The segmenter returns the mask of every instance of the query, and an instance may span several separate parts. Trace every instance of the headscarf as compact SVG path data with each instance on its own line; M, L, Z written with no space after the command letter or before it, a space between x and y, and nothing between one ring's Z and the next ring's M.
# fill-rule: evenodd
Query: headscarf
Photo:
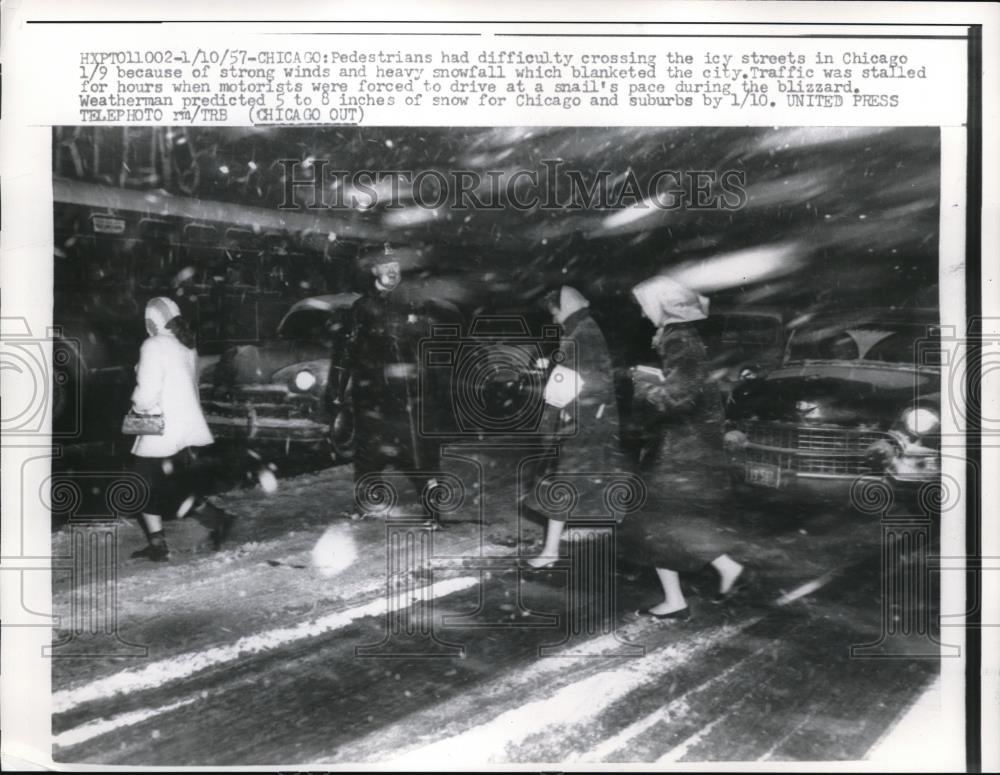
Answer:
M564 321L577 311L589 307L590 303L577 289L567 285L563 285L560 290L559 298L560 316L561 320Z
M647 318L658 328L675 323L696 321L707 318L709 311L709 299L666 275L660 275L641 282L633 288L632 292Z
M174 318L180 316L181 312L177 304L171 299L167 297L155 297L148 302L145 309L145 325L150 336L155 336L166 331L167 323Z

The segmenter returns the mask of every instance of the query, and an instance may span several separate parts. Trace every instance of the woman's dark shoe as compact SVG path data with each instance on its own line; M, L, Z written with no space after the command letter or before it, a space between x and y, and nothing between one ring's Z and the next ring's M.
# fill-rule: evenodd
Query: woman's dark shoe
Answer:
M636 612L640 616L654 618L661 621L667 620L682 621L688 621L691 617L691 613L689 605L683 608L672 612L660 614L654 612L650 609L644 609Z
M230 512L225 512L220 510L221 514L219 515L216 527L211 533L211 537L214 550L217 551L221 550L222 546L229 536L238 516Z

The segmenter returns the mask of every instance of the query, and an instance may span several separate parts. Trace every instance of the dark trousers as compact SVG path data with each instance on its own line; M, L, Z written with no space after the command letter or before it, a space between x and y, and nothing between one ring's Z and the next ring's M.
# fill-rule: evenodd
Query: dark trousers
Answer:
M428 485L440 469L440 458L439 445L435 439L423 444L418 439L418 455L414 455L410 445L400 445L392 449L398 454L390 454L377 443L378 434L374 434L372 439L364 439L359 432L359 442L356 448L353 465L355 492L355 503L358 510L363 511L369 506L381 503L377 490L372 489L377 485L377 479L374 475L379 474L391 465L406 476L419 498L425 493ZM429 507L433 517L438 516L433 508Z

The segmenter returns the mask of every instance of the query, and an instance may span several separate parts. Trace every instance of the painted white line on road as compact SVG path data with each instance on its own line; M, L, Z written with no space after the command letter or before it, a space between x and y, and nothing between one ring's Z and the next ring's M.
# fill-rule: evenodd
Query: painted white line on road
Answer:
M100 719L65 731L53 737L52 741L55 746L63 748L73 746L124 727L136 724L183 706L188 705L196 701L199 697L191 697L158 708L137 710L116 716L109 719Z
M659 680L663 673L686 662L706 648L732 638L760 621L759 616L735 625L724 625L707 637L672 645L648 654L644 657L627 660L624 666L599 672L563 687L548 697L507 710L489 721L455 735L416 749L388 761L394 766L430 766L444 761L466 759L472 751L477 763L505 762L508 749L543 731L578 724L599 714L615 702L641 686Z
M120 693L150 689L185 678L200 671L244 657L285 646L296 641L319 636L344 627L361 618L378 615L404 607L395 603L397 597L394 593L391 604L383 597L379 597L366 604L350 609L333 613L310 622L304 622L293 627L279 628L243 637L231 644L175 656L152 663L141 669L121 671L76 688L54 693L52 699L52 713L62 713L84 703L109 698ZM423 592L423 599L430 600L473 587L480 583L479 576L447 579L414 589L414 593Z
M787 604L812 593L823 587L835 577L835 573L831 571L814 580L810 581L791 591L781 596L775 601L776 605L783 606Z

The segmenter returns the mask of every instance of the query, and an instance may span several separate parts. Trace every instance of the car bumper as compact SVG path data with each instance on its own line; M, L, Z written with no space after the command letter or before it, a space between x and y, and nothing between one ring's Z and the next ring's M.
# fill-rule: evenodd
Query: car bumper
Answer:
M851 452L839 447L833 450L786 448L750 442L745 435L729 433L725 436L731 482L756 493L849 501L863 510L867 504L861 501L872 496L871 484L887 485L896 499L908 499L915 496L927 485L940 481L939 458L937 451L900 442L885 444L892 437L886 434L884 439L872 442L864 450L859 443ZM881 456L871 454L877 443Z
M328 438L329 428L328 423L302 418L277 418L261 417L252 412L241 415L206 415L206 420L213 435L218 439L250 441L292 441L310 443L320 442Z
M794 471L782 471L778 484L767 484L751 478L746 465L730 464L731 480L740 486L761 494L788 495L806 498L814 498L842 500L850 500L858 487L867 482L885 484L897 495L915 496L925 485L939 481L937 476L928 476L922 479L902 478L887 474L816 475L800 474Z

